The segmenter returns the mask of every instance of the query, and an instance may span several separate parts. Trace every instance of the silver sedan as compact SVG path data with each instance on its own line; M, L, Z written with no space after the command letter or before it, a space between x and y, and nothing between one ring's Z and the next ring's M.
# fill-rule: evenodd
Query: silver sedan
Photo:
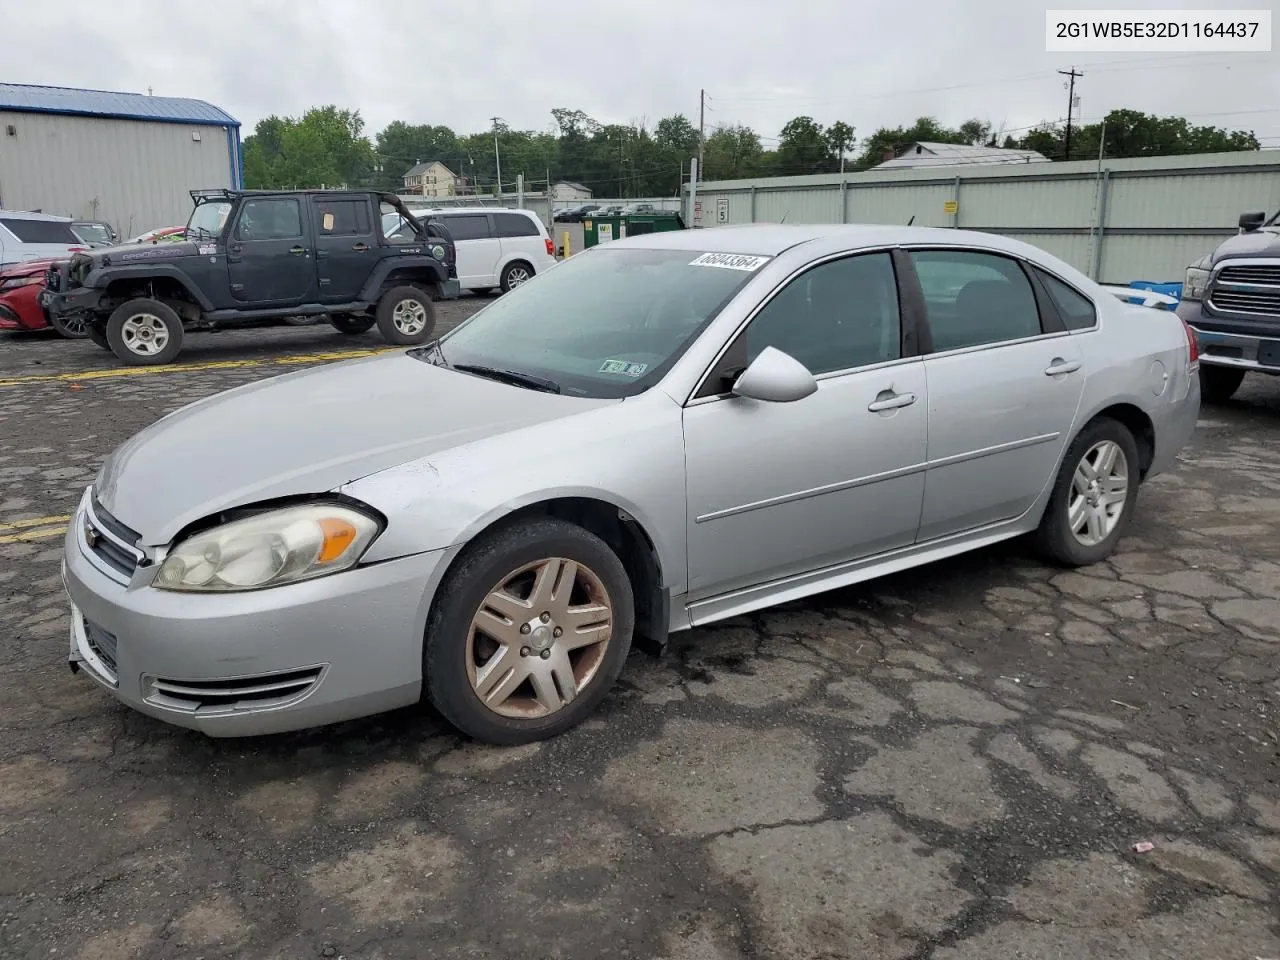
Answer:
M1169 466L1193 432L1200 402L1194 341L1174 313L1123 302L1058 258L993 234L903 227L766 225L638 236L585 251L498 300L434 344L261 381L199 402L166 417L117 448L85 494L65 540L64 578L73 607L70 662L126 704L154 717L218 736L253 735L325 724L428 700L458 729L485 742L520 743L555 735L584 720L607 695L633 645L660 649L670 633L1030 534L1052 563L1094 564L1110 554L1130 519L1141 482Z

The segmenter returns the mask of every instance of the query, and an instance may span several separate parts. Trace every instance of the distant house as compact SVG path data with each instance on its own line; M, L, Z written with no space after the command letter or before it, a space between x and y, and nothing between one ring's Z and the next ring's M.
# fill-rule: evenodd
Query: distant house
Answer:
M552 200L559 201L588 200L592 199L592 191L581 183L566 181L558 181L552 185Z
M1048 158L1035 151L970 145L927 142L918 142L873 168L879 170L981 164L997 164L1049 162Z
M449 197L465 192L466 180L456 174L439 160L419 161L403 175L403 183L406 193L425 196L440 197Z

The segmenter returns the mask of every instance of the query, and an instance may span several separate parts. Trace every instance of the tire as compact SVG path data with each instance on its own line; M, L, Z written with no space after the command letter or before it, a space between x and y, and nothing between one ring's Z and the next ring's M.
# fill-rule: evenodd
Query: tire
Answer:
M104 350L111 351L111 346L107 338L104 327L96 322L86 324L86 334L89 340Z
M1243 381L1245 371L1229 367L1206 365L1202 361L1199 370L1199 374L1202 398L1208 403L1217 404L1225 403L1231 399Z
M493 291L493 287L483 287L481 288L474 288L469 291L473 296L483 297L487 297L491 295Z
M604 699L620 674L630 648L635 621L633 589L620 559L599 537L575 525L555 519L537 519L514 524L473 542L440 585L426 631L423 658L424 684L427 699L457 729L478 741L504 745L526 744L558 735L585 720ZM605 602L609 611L608 626L597 641L579 647L571 656L556 637L555 599L548 601L554 617L544 624L533 605L521 612L520 591L537 575L529 570L509 582L512 573L544 563L560 564L567 560L578 564L574 592L565 602ZM510 614L508 642L501 644L472 626L503 583L514 584L503 604ZM498 682L485 691L496 703L487 706L475 686L484 682L483 668L492 665ZM558 678L571 675L578 692L563 703L563 686ZM527 673L529 679L504 681L510 667ZM537 627L526 631L517 626L525 612ZM502 619L488 617L501 634ZM541 678L541 693L535 685L534 674ZM511 658L498 665L496 655Z
M184 330L181 319L173 309L160 301L148 298L136 298L121 305L112 313L106 327L106 336L111 350L120 360L132 365L160 365L172 362L181 351L184 337Z
M1067 450L1036 536L1040 550L1049 561L1068 567L1085 566L1102 561L1111 554L1130 521L1140 482L1139 455L1136 442L1128 429L1119 422L1107 417L1101 417L1088 423ZM1115 466L1108 475L1113 478L1110 485L1103 476L1095 488L1086 487L1088 473L1083 471L1077 484L1077 471L1086 464L1092 471L1098 464L1098 453L1103 450L1116 453ZM1124 474L1123 498L1112 501L1118 512L1114 513L1106 506L1107 490L1110 486L1114 497L1121 493L1113 486L1115 477L1122 469ZM1078 535L1073 527L1071 512L1074 505L1081 512L1084 524ZM1102 513L1098 513L1091 506L1091 499L1096 493ZM1091 512L1097 519L1096 527L1088 518Z
M83 339L89 336L87 319L82 315L68 320L61 317L50 314L48 318L50 326L62 337L68 339Z
M374 325L376 321L374 317L357 316L346 314L342 315L333 315L328 318L331 325L339 332L346 335L358 335L369 331Z
M534 277L535 273L531 265L523 261L513 261L504 268L500 281L502 293L508 293L512 288L530 280Z
M391 288L379 300L376 310L376 323L380 333L386 342L396 345L416 345L429 341L437 321L433 302L425 292L416 287L405 285Z

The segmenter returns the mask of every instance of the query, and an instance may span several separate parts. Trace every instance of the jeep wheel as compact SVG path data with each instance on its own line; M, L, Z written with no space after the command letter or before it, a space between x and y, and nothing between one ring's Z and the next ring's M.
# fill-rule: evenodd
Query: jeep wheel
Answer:
M50 326L62 337L69 339L82 339L88 336L88 324L84 314L65 318L50 314L49 319Z
M373 317L358 316L346 314L329 316L329 322L338 332L348 335L357 335L365 333L373 327L376 321Z
M436 321L434 305L428 295L420 289L410 286L398 286L387 291L378 303L376 310L376 323L383 338L389 343L397 345L415 345L427 342L431 337Z
M160 301L148 298L138 298L125 302L112 313L106 328L106 336L112 352L123 361L132 365L160 365L172 362L181 351L184 335L182 321L174 310Z

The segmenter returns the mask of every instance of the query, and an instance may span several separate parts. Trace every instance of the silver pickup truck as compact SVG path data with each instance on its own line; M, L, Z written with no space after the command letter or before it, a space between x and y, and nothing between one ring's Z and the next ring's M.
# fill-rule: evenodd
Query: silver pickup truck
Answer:
M1264 212L1242 214L1239 220L1240 233L1223 242L1216 250L1187 267L1178 315L1192 327L1198 338L1202 397L1208 402L1225 402L1234 394L1248 371L1280 376L1280 211L1268 218Z

